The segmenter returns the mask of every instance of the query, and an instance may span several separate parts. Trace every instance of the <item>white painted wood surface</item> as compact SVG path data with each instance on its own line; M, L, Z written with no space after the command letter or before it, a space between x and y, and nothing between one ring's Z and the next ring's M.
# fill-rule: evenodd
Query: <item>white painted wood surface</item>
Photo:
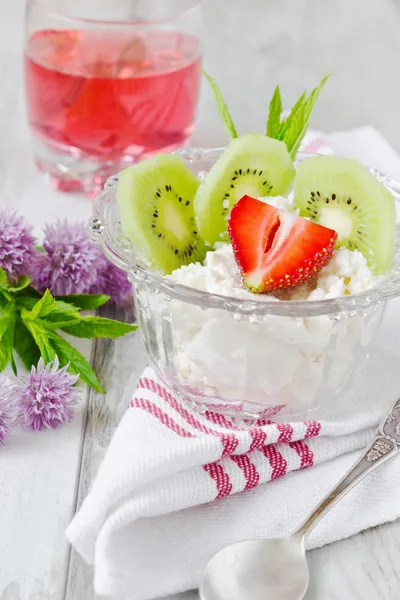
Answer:
M400 128L392 127L397 121L400 84L396 75L400 44L400 12L395 0L359 0L349 1L287 0L205 0L207 26L206 45L206 66L219 80L242 130L260 128L268 108L258 98L268 97L276 81L282 83L291 102L302 86L314 83L325 71L334 70L336 82L322 99L316 114L316 125L327 130L370 122L384 132L396 147L400 149ZM139 372L145 360L139 337L134 335L115 343L99 342L95 348L97 367L110 392L104 399L93 393L87 395L73 423L56 432L19 432L0 453L0 600L95 600L91 580L91 570L67 547L63 530L88 489L123 408L121 397L124 382L132 368ZM0 2L0 200L21 210L39 231L45 221L65 216L82 219L90 215L91 205L87 198L58 195L35 170L30 158L29 137L25 121L21 67L23 0ZM393 523L310 553L311 586L306 600L398 600L400 596L400 523ZM204 92L194 144L205 145L223 142L225 135L216 117L209 92ZM197 594L186 594L181 599L197 598ZM354 82L356 68L358 72L356 86Z

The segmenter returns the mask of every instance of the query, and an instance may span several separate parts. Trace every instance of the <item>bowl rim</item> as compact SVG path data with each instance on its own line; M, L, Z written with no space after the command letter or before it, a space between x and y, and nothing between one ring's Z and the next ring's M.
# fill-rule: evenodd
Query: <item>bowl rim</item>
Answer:
M88 225L91 236L94 241L101 244L105 255L116 265L126 271L133 284L143 282L152 287L155 294L162 293L172 299L198 305L204 308L216 308L235 313L238 319L252 317L263 317L270 315L296 317L307 317L339 313L349 315L362 312L379 303L400 295L400 264L398 260L388 274L393 274L392 278L386 276L384 281L375 287L360 293L330 299L316 300L279 300L261 295L254 295L254 299L221 295L193 288L177 282L151 268L144 260L137 256L130 241L122 235L116 239L111 236L107 221L107 210L117 206L116 191L119 175L117 174L108 179L103 190L95 199L93 205L93 216ZM218 158L226 147L214 148L191 148L178 151L174 153L180 155L189 165ZM400 211L400 184L374 168L366 168L392 193ZM312 157L326 155L325 153L305 153L299 152L294 162L295 166L304 160ZM400 254L400 225L397 225L396 246Z

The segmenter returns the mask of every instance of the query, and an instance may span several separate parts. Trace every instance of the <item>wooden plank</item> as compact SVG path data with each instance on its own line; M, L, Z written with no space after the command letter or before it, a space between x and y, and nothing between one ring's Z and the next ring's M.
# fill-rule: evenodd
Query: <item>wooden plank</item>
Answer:
M63 532L71 518L74 508L74 491L79 461L79 448L81 444L82 421L84 413L84 397L82 406L77 410L73 422L55 431L35 431L17 430L6 446L0 449L0 530L2 539L0 561L0 599L25 600L31 599L51 600L62 597L69 549Z
M107 391L105 396L98 394L91 389L88 394L87 411L83 436L81 465L76 497L76 509L78 510L90 487L117 424L125 409L127 403L124 399L123 394L125 385L129 378L136 373L138 378L147 361L139 332L135 332L116 341L110 340L96 340L93 346L92 357L92 364L95 370ZM91 600L95 598L92 582L93 578L92 568L84 562L73 549L70 555L68 572L64 595L64 600ZM127 310L104 307L101 311L102 316L133 322L135 317L131 308Z

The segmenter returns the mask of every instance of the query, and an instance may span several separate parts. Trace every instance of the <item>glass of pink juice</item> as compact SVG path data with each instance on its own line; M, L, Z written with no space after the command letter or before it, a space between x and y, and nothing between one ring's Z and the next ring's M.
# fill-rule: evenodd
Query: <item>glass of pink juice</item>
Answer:
M32 133L34 158L40 170L48 173L55 188L64 191L83 191L92 196L100 190L108 176L156 152L171 151L183 146L193 131L201 75L201 0L28 0L26 17L25 76L27 112Z

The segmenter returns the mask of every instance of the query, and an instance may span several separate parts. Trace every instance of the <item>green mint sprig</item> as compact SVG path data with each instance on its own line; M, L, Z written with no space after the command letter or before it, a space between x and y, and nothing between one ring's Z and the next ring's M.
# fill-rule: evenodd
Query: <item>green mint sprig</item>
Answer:
M238 134L229 111L227 106L222 95L222 93L215 80L208 74L204 71L201 71L206 78L209 83L214 95L215 100L217 109L224 124L231 138L233 139L238 137Z
M53 361L57 355L61 367L68 364L70 372L80 375L82 380L99 392L104 392L95 373L84 356L68 341L58 331L80 338L117 338L135 330L138 326L95 316L83 316L80 310L94 310L109 301L109 296L100 294L69 295L53 297L48 289L42 296L31 287L29 278L23 276L15 283L9 283L5 272L0 266L0 373L9 363L16 375L17 371L14 358L15 352L28 370L42 357L45 363Z
M293 107L288 116L282 119L282 100L279 86L276 86L274 93L269 106L269 113L266 128L266 136L282 141L286 144L289 153L294 160L301 143L307 131L313 109L320 94L324 86L330 75L326 75L322 80L318 86L311 92L309 96L304 92ZM210 75L203 71L204 75L208 81L214 94L216 105L223 122L231 138L237 138L238 134L226 104L223 98L221 91L216 82Z
M318 86L311 92L308 97L305 91L297 102L296 102L288 116L281 120L282 105L280 91L278 85L275 90L274 95L271 101L267 126L267 136L268 134L268 123L272 122L273 137L284 142L292 158L294 159L299 149L301 143L307 131L313 109L322 90L330 75L328 75L323 78ZM279 125L277 128L277 121L279 121Z

